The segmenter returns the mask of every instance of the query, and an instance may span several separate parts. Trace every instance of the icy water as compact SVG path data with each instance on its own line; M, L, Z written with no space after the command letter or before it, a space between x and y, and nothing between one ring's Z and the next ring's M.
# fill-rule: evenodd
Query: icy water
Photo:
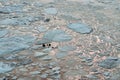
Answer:
M120 0L0 0L0 80L119 80L120 78L120 36L119 38L120 32Z

